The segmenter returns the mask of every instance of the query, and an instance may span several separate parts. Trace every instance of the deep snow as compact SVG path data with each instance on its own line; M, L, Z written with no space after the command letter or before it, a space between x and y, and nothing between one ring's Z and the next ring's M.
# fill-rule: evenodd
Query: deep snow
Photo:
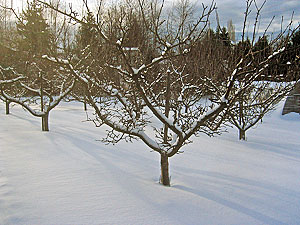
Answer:
M97 140L105 135L105 128L96 128L91 122L85 122L86 116L80 103L64 103L52 111L50 117L50 132L40 132L40 118L33 117L18 106L11 108L11 115L5 115L4 103L0 102L0 224L173 224L277 224L300 224L300 117L297 113L281 116L282 104L271 115L264 117L264 123L247 132L248 142L238 141L237 131L233 129L221 136L210 138L204 135L194 139L194 143L185 147L185 152L170 159L171 187L165 187L159 184L159 155L150 151L140 140L130 144L123 142L116 145L105 145Z

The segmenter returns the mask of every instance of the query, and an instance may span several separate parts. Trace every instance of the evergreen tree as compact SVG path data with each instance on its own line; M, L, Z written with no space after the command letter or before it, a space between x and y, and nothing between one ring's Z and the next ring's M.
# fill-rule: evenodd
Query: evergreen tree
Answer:
M17 29L18 33L21 37L18 43L18 48L20 51L27 52L29 56L41 55L49 53L51 48L51 35L50 31L49 26L46 21L43 17L43 7L35 0L30 3L28 1L28 8L23 12L21 16L21 20L17 24Z
M231 42L228 31L227 31L226 27L220 28L219 26L216 31L216 35L217 39L221 41L225 46L230 46L231 44Z
M291 40L292 38L292 45L296 47L296 46L299 47L300 47L300 30L299 30L292 36Z
M87 46L91 46L92 47L95 43L96 45L96 30L92 29L94 28L88 25L94 23L95 23L95 19L92 13L90 12L88 12L84 19L86 22L86 24L82 24L79 29L78 32L77 37L76 35L77 47L79 49L83 49L87 47Z
M269 41L267 36L261 36L263 37L259 37L258 41L255 44L253 48L254 56L258 58L256 59L260 62L263 58L264 60L266 56L270 55L272 50L270 46L269 45Z
M75 57L76 55L76 60L84 58L81 62L81 68L91 68L88 70L98 70L97 63L100 59L101 62L101 50L102 46L97 35L97 31L90 24L95 24L95 18L92 12L88 12L83 18L84 23L80 24L80 26L76 34L75 39L75 45L73 50ZM87 101L85 95L86 90L80 85L76 85L72 93L72 96L79 101L82 101L84 104L84 110L87 110Z
M238 43L234 45L235 55L235 57L242 57L246 56L249 52L251 48L251 42L247 37L247 39L243 41L239 41Z
M292 58L289 60L295 60L299 62L300 58L300 30L296 31L298 32L295 32L291 38L291 42L292 42L290 47L292 48L293 52L294 53L290 54L290 58Z

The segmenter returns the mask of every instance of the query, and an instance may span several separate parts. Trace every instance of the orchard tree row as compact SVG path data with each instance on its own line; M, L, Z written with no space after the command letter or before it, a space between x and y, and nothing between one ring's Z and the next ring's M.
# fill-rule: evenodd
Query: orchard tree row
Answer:
M212 30L209 26L211 17L216 7L215 2L197 9L187 0L181 0L174 6L165 5L165 1L151 0L130 0L107 4L103 1L99 1L97 6L90 5L84 0L85 12L83 17L71 7L67 8L60 5L59 1L33 0L20 15L13 11L17 19L16 26L1 33L0 48L0 84L1 98L6 104L6 113L9 113L9 104L13 102L21 105L34 116L42 117L42 131L49 131L48 119L50 111L63 100L76 100L90 106L94 112L90 117L96 126L107 125L111 127L103 141L110 143L138 139L161 156L161 184L170 186L168 159L181 152L182 147L190 143L192 137L202 134L213 136L221 133L230 124L236 127L242 140L246 139L246 131L257 124L288 93L299 78L300 33L292 22L271 39L268 35L268 25L264 33L258 33L262 7L254 0L245 0L244 24L240 42L232 43L226 28L218 27ZM51 20L44 15L45 10L51 11ZM249 31L246 26L253 23L253 29ZM255 19L250 21L252 13Z

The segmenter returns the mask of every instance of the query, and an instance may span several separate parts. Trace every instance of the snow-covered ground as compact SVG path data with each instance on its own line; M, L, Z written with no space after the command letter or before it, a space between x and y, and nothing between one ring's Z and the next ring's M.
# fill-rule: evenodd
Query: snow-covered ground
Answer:
M219 137L211 138L204 136L194 139L194 143L185 147L185 152L170 159L171 178L172 186L167 188L159 184L159 154L151 152L141 141L107 146L97 140L105 135L105 128L96 128L91 122L85 122L86 116L82 105L77 103L64 103L52 111L50 117L50 132L40 132L40 118L33 117L18 106L11 108L11 115L5 115L4 103L0 103L0 224L148 224L192 224L300 224L300 116L297 114L280 116L282 106L270 115L264 118L264 123L247 133L248 142L237 141L237 131L233 129Z

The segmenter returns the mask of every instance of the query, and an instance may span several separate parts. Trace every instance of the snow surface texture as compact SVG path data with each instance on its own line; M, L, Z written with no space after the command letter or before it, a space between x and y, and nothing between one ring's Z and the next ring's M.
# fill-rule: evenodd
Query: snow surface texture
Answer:
M194 140L194 143L185 147L185 153L170 158L171 179L172 187L164 187L158 183L160 171L159 164L159 155L150 151L141 141L108 146L98 141L105 133L105 128L96 128L91 122L83 122L86 116L80 103L64 103L53 110L50 117L50 132L40 132L40 119L32 116L15 105L11 110L11 115L5 115L4 103L0 103L0 224L142 224L187 224L300 224L300 117L297 113L281 116L282 104L278 110L264 118L264 123L247 132L248 142L238 141L237 131L233 129L219 137L211 138L204 135Z

